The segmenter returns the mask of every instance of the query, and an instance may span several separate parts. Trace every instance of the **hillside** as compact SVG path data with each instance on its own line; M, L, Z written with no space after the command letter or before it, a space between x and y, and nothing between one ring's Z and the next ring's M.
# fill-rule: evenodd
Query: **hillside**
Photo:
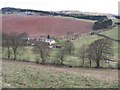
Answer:
M105 69L101 69L79 68L73 68L57 67L41 65L40 64L38 65L34 63L28 62L23 62L8 60L3 60L3 69L2 67L3 75L3 88L113 88L118 87L118 70Z
M7 8L3 8L0 20L2 20L2 33L10 33L14 32L21 33L26 32L31 37L35 38L41 36L48 36L48 38L42 38L34 40L28 38L28 41L23 34L14 35L10 34L8 37L7 34L3 34L2 43L3 48L0 48L2 55L1 54L2 60L2 79L0 83L2 82L2 87L5 88L119 88L118 77L118 73L120 68L119 65L119 53L118 55L119 43L118 37L119 29L119 23L115 16L108 14L90 13L88 12L84 13L77 11L42 11L26 9ZM104 22L108 19L112 19L111 28L106 25L104 29L100 29L96 30L93 29L93 25L96 20L98 20L100 24L97 25L105 24L109 22ZM102 40L102 38L107 38L113 41L110 45ZM51 44L53 40L55 40L55 43Z
M78 49L79 51L79 47L80 49L82 45L88 45L95 41L96 40L101 39L99 38L103 38L103 37L95 35L91 35L87 34L84 35L85 34L82 35L77 39L73 41L73 42L77 51ZM100 32L100 34L110 37L110 38L118 40L119 39L118 36L118 27L116 27L112 28L112 29ZM115 60L115 61L119 60L118 55L118 43L119 42L113 41L113 45L112 46L114 55L113 60Z
M119 39L118 36L119 32L118 27L115 27L110 30L108 30L100 33L102 34L112 38L118 40Z
M29 34L31 36L49 35L48 34L55 36L58 35L64 35L68 33L69 32L78 32L82 33L89 32L92 30L93 23L92 21L76 19L72 18L59 17L47 16L26 16L10 15L6 15L2 16L2 31L8 33L12 32L16 32L20 33L25 32Z
M49 34L54 36L63 35L64 35L70 32L77 33L83 33L90 32L92 29L93 24L96 20L108 18L112 19L113 22L115 22L118 20L111 14L105 14L85 12L75 11L74 10L68 11L45 11L37 10L27 9L13 8L9 7L5 7L1 9L2 13L2 31L7 33L14 32L19 32L17 33L25 32L29 34L29 35L34 37L42 35L47 35Z

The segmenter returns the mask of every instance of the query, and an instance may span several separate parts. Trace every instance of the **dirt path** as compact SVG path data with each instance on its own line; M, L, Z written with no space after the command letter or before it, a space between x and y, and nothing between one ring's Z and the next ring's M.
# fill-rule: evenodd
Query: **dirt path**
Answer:
M72 68L62 67L58 67L46 65L42 65L30 62L13 61L11 60L3 60L3 65L7 65L15 63L13 64L16 64L14 65L21 64L21 66L25 67L29 67L33 69L39 69L37 70L42 69L47 69L49 71L59 73L70 73L75 74L82 75L86 77L96 78L96 79L104 81L108 83L111 83L118 82L118 70L112 69L104 69L90 68Z

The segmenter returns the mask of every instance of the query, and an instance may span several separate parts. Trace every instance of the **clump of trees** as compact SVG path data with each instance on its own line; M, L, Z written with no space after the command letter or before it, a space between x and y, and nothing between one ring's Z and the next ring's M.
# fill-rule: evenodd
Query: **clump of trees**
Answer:
M34 44L36 45L33 47L33 52L37 54L41 59L42 60L42 64L44 64L47 58L49 57L50 49L47 43L42 42L38 41ZM39 63L39 60L38 57L36 63Z
M25 39L23 39L28 37L28 34L24 33L19 33L21 34L16 33L12 33L8 34L7 33L3 33L2 37L4 38L2 38L3 44L2 42L3 51L6 47L7 49L7 56L9 60L11 56L11 52L13 52L13 59L16 60L17 58L18 49L21 48L23 48L25 44L25 40L24 42Z
M101 19L97 21L96 21L93 26L93 30L106 29L107 28L112 27L112 25L113 23L111 19Z
M57 63L57 65L63 65L63 62L66 55L70 55L74 54L75 48L74 49L74 44L70 41L65 41L62 47L56 55Z
M59 65L63 65L65 54L65 50L64 49L60 49L56 55L56 59L54 63L54 64Z
M63 48L65 52L65 53L69 55L74 54L75 48L73 43L71 42L73 41L65 41L64 46L63 44Z
M100 66L100 61L105 61L111 59L112 55L113 57L112 45L112 41L108 39L104 38L100 39L99 39L95 41L88 46L88 47L87 49L84 45L81 49L81 53L80 56L83 60L83 63L85 59L88 59L90 64L90 68L93 60L96 64L96 67L99 68Z
M99 15L95 16L97 15L72 15L72 17L82 19L95 20L106 19L108 17L104 15L103 16Z
M90 45L88 49L88 58L95 61L98 69L100 66L100 61L103 60L105 61L110 59L111 57L112 55L113 57L112 43L112 41L108 39L105 38L97 40Z
M91 67L93 62L95 63L97 68L101 67L100 66L100 62L103 61L105 61L105 63L108 59L108 61L113 57L112 46L112 41L110 39L104 38L100 38L102 39L99 39L93 42L89 45L84 45L79 49L80 53L79 51L79 56L82 61L82 65L83 67L85 66L85 62L87 61L89 62L89 66ZM2 37L3 35L2 42L3 49L4 51L4 48L7 53L7 58L10 59L11 59L11 56L13 56L13 59L16 60L17 60L17 56L19 52L19 48L20 49L24 48L27 44L26 39L28 36L26 33L22 33L20 34L16 33L12 33L8 34L7 33L3 33ZM67 40L61 43L61 48L60 48L56 50L57 52L55 58L55 63L53 64L60 65L64 65L64 61L66 56L70 55L74 55L75 49L73 42L71 40L67 39ZM51 50L49 47L48 43L47 43L40 41L36 41L33 47L33 52L37 55L36 59L36 63L39 63L41 59L42 62L40 63L45 64L46 60L49 59ZM50 38L50 36L47 37Z

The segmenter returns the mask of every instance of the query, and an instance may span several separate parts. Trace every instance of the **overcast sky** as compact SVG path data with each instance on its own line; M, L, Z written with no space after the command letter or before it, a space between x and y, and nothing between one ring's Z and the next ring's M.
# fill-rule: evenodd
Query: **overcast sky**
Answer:
M119 0L1 0L0 4L1 2L0 8L5 7L13 7L17 8L30 9L42 10L49 11L53 11L68 10L78 10L84 12L92 12L107 13L118 14L118 4Z

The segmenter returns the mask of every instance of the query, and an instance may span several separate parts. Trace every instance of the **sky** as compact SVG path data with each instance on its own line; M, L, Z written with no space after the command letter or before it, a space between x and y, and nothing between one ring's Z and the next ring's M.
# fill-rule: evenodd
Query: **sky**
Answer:
M117 16L118 12L118 4L119 0L1 0L0 3L0 8L5 7L12 7L26 9L44 10L45 11L54 11L69 10L78 10L84 12L92 12L107 13L116 14Z

